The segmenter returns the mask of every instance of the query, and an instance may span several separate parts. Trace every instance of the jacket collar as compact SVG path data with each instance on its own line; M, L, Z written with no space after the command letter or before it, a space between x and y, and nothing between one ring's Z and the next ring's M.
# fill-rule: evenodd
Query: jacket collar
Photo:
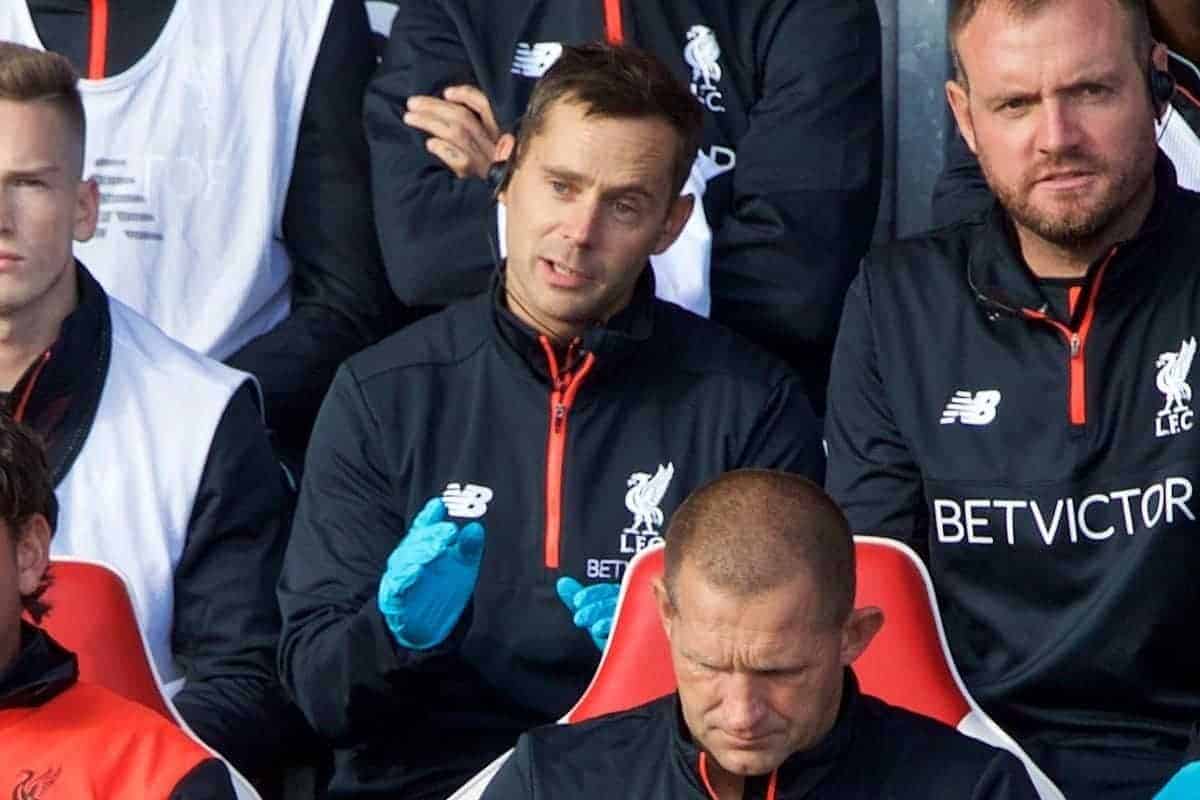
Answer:
M975 300L986 312L996 315L1021 316L1023 310L1044 311L1047 304L1036 276L1020 256L1010 218L998 201L993 201L991 208L983 218L974 224L982 226L970 245L966 270L968 286ZM1139 231L1132 239L1118 243L1106 255L1090 266L1085 282L1089 284L1095 278L1100 266L1111 259L1106 271L1106 285L1110 285L1135 261L1142 272L1149 267L1144 260L1130 257L1145 244L1155 241L1172 213L1177 195L1184 191L1178 185L1175 171L1169 159L1160 152L1155 163L1155 193L1151 208Z
M21 620L21 646L15 661L6 669L0 672L0 710L35 707L46 703L73 685L78 680L78 669L76 656L54 641L45 631Z
M8 410L12 413L20 412L21 420L36 430L47 443L52 482L56 485L64 478L82 448L95 417L111 356L111 320L107 295L82 264L76 262L78 293L78 307L63 321L57 340L25 373L9 395Z
M844 670L843 695L834 727L813 747L790 755L773 775L747 779L743 797L747 800L790 800L808 797L842 761L854 738L856 724L861 706L861 695L856 677L850 668ZM688 784L703 797L710 797L701 773L701 758L709 758L696 745L686 727L677 694L668 709L672 716L673 764L683 775Z
M637 281L631 302L604 324L589 329L580 337L568 360L563 352L557 354L560 369L573 370L589 352L595 358L589 373L593 378L612 374L631 357L649 345L654 331L655 300L652 270L647 266ZM551 369L541 335L515 316L507 306L504 288L505 272L503 264L494 274L491 287L491 303L496 339L504 356L532 372L542 383L552 383Z

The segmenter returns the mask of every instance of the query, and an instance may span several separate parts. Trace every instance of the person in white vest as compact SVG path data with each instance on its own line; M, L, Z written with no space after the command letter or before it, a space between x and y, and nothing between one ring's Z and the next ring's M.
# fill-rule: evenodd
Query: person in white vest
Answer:
M128 0L98 4L91 0L11 0L0 4L0 38L63 54L77 67L89 127L84 174L100 182L101 218L96 235L76 251L106 290L191 348L258 377L274 441L293 467L298 464L319 404L339 362L393 329L401 321L383 274L369 195L367 146L360 119L363 90L375 67L363 0L210 0L203 2Z
M277 760L287 707L273 668L280 619L273 589L280 568L291 498L262 423L255 379L185 348L119 301L111 299L74 255L74 243L89 240L98 225L99 189L94 181L81 179L85 120L74 70L66 58L11 43L0 43L0 387L8 412L45 438L61 514L51 553L97 559L114 565L131 580L135 608L167 692L194 732L245 772Z

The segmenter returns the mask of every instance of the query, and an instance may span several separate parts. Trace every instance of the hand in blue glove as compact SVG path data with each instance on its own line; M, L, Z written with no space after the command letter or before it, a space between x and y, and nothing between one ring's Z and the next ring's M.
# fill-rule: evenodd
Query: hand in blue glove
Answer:
M599 583L585 588L575 579L568 577L561 577L556 584L557 593L572 614L574 624L588 632L599 650L603 651L607 643L610 634L620 588L617 583Z
M482 559L485 530L479 522L473 522L461 527L446 518L446 510L442 500L436 497L427 502L389 558L378 591L378 607L396 641L405 648L421 650L432 648L446 639L461 616L474 590Z
M1200 797L1200 761L1195 761L1183 767L1155 796L1153 800L1193 800Z

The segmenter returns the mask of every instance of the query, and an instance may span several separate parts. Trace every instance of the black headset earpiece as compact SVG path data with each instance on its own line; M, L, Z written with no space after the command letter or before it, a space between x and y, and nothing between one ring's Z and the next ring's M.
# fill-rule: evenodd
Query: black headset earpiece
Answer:
M1149 84L1150 94L1154 104L1156 116L1161 116L1165 111L1176 90L1176 81L1171 73L1151 65L1149 76Z
M511 159L496 161L491 164L488 170L486 179L492 193L493 199L499 199L499 194L506 189L511 177Z

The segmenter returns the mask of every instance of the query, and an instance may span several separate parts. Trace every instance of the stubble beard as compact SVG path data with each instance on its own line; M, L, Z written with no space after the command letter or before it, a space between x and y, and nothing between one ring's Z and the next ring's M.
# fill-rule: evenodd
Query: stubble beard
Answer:
M1023 177L1020 185L1004 184L997 179L986 158L981 156L979 160L985 178L1000 203L1016 224L1055 246L1070 251L1086 248L1104 237L1120 220L1133 201L1153 179L1153 160L1146 169L1138 169L1130 162L1115 166L1094 160L1056 159L1063 166L1085 166L1098 175L1111 177L1111 185L1096 200L1074 200L1064 210L1048 211L1031 199L1035 184L1031 178ZM1052 161L1037 168L1044 169L1058 164Z

